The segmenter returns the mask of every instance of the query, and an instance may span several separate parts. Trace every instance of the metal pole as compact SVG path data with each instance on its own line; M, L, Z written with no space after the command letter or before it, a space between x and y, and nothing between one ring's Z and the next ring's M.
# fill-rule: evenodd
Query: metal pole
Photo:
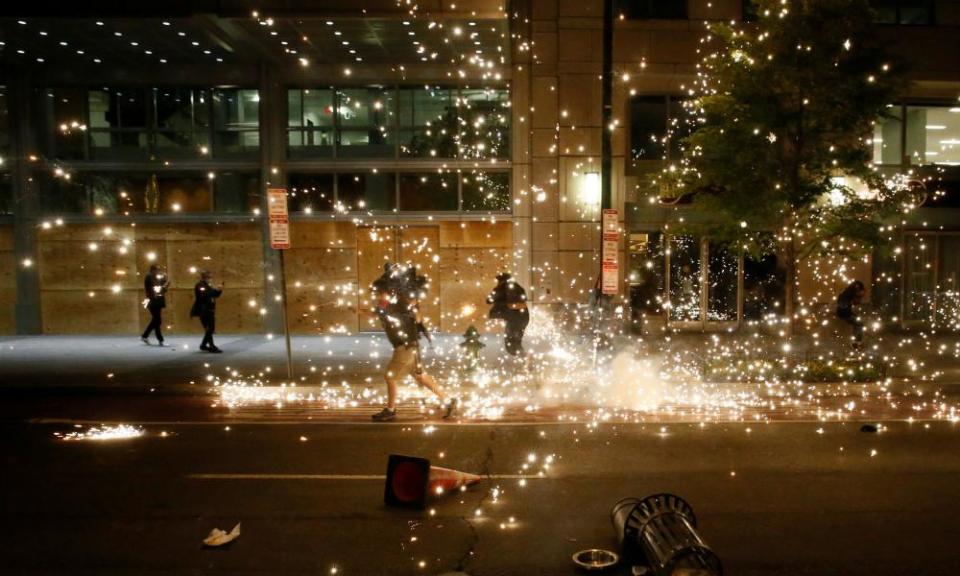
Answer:
M283 325L285 340L286 355L287 375L290 382L293 383L294 378L293 371L291 345L288 315L287 292L284 259L284 250L278 250L279 254L279 263L281 278L282 304L283 310Z
M601 209L613 209L612 202L611 162L612 148L612 134L610 128L612 121L612 73L613 29L613 0L604 0L603 28L602 101L602 128Z

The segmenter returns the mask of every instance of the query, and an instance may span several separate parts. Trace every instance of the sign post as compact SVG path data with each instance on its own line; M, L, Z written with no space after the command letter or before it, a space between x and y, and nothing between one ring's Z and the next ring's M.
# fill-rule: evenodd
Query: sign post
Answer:
M293 369L288 314L286 282L284 260L284 251L291 247L289 228L289 217L287 203L287 189L267 189L269 229L271 248L279 251L283 315L283 321L285 341L287 370L288 379L293 383Z
M619 267L618 250L619 244L618 211L613 209L604 209L602 215L602 257L601 261L602 271L601 285L602 293L608 295L615 295L619 293Z

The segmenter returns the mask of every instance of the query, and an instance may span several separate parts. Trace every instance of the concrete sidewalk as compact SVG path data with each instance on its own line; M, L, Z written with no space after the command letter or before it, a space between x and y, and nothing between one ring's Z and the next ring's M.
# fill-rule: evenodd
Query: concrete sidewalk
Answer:
M286 363L283 338L260 335L223 335L216 338L224 354L210 354L197 349L199 336L169 336L165 347L143 344L138 337L102 336L54 336L0 337L0 390L53 389L177 393L206 393L204 384L208 375L224 376L231 373L274 383L286 382ZM379 375L391 349L385 337L377 332L351 335L299 336L292 338L294 376L301 385L315 383L322 379L361 379ZM925 341L917 336L885 335L880 354L895 354L900 360L891 375L911 378L911 366L905 359L913 359L918 377L939 371L938 382L960 383L960 363L957 359L958 335L948 335ZM657 339L652 345L660 354L679 349L701 352L713 334L672 334L669 341ZM434 348L424 347L425 360L448 364L457 354L462 335L434 335ZM485 346L482 351L483 362L489 366L496 365L504 355L501 334L482 335ZM794 347L791 355L804 355L802 344ZM536 351L538 343L531 341L529 347ZM723 334L723 338L732 339L738 336Z

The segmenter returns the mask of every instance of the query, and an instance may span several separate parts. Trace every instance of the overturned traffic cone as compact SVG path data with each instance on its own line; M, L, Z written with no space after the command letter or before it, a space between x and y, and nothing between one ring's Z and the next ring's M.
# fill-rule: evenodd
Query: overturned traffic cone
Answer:
M476 475L440 467L431 466L428 459L393 454L389 455L384 498L385 505L412 508L423 508L431 495L437 496L478 482L481 478Z

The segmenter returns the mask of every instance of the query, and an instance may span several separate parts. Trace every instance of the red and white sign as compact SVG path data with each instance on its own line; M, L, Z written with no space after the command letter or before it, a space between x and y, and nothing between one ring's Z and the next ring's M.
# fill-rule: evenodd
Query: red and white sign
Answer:
M601 290L603 294L615 295L619 293L619 265L618 252L620 235L618 224L618 210L606 209L602 213L602 263Z
M289 218L287 204L287 191L284 189L267 189L269 229L270 235L271 248L276 249L287 249L291 248L289 226Z

